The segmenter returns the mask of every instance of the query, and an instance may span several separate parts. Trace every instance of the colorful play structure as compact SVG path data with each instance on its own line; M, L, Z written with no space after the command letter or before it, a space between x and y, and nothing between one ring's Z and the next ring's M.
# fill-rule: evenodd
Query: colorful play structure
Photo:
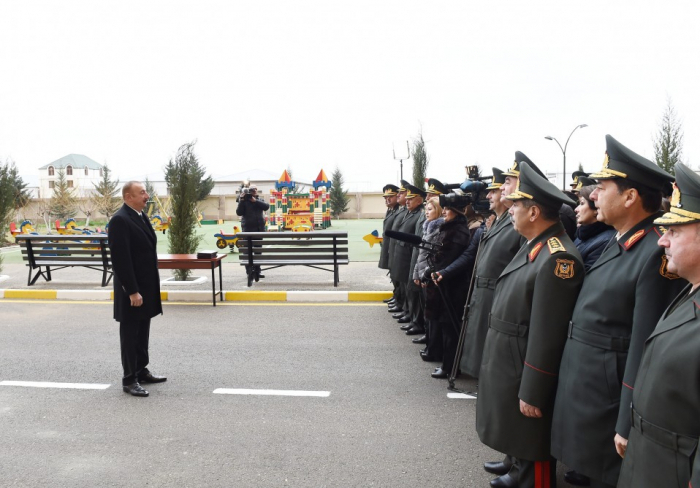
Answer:
M297 232L306 232L318 229L325 229L331 226L331 216L329 200L329 193L332 183L326 176L322 168L313 185L313 189L307 193L288 193L297 185L290 178L288 173L285 169L275 186L276 191L271 191L269 217L266 223L266 231L280 231L289 230Z
M375 244L379 243L381 245L383 242L383 237L379 237L378 232L377 230L373 230L371 233L364 236L363 238L369 245L371 249Z
M29 220L24 220L20 225L19 229L14 222L10 222L10 231L13 237L19 234L38 234L34 228L33 223Z
M74 218L68 218L62 227L59 219L55 220L55 227L58 234L63 235L83 235L98 234L102 234L106 233L99 228L91 229L85 228L81 228L77 227L77 224Z

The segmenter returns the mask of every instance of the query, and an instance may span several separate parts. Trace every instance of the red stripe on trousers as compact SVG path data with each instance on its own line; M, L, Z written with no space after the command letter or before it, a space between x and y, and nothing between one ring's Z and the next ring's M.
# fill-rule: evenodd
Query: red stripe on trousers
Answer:
M535 481L534 488L550 488L550 470L549 461L534 461Z

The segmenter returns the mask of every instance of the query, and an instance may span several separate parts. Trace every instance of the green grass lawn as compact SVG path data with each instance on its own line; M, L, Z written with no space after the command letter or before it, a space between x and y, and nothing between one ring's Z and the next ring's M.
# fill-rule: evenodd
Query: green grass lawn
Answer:
M375 262L379 260L380 246L375 244L371 249L367 242L361 238L375 230L382 235L382 219L360 219L358 220L334 220L328 230L348 232L350 261L364 261ZM215 243L217 239L214 235L222 231L227 234L232 234L234 225L241 228L239 221L228 221L221 225L203 225L197 228L197 233L204 237L199 247L200 250L216 250L220 252L229 252L229 248L218 250ZM158 233L158 253L163 254L168 253L168 238L167 233ZM22 262L20 252L3 252L3 261L7 264ZM46 228L42 225L34 228L39 232L44 232Z

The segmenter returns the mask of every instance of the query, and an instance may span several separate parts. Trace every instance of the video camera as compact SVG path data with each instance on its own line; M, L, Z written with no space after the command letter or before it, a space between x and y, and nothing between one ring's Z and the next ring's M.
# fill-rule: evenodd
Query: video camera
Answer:
M472 205L475 211L484 214L489 213L489 203L486 197L486 193L487 184L483 180L490 180L491 176L485 177L478 176L478 166L467 166L468 177L464 182L458 185L452 184L446 184L447 188L460 191L454 191L450 193L439 196L439 202L441 206L451 206L463 208Z

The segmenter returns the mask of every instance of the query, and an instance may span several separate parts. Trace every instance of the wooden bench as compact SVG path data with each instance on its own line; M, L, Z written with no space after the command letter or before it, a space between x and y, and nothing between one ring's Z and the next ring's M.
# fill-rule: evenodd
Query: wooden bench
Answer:
M23 259L29 267L28 286L33 285L41 275L47 282L51 280L51 272L68 267L83 267L103 272L102 287L107 286L113 276L111 258L106 234L90 235L39 235L21 234L14 237L20 246ZM33 270L38 270L36 274L32 277Z
M348 265L348 232L324 231L314 231L305 233L289 232L244 232L236 234L238 238L240 264L248 267L250 271L248 275L248 286L250 287L253 281L258 281L258 277L254 270L254 266L265 266L262 271L290 265L302 265L334 273L334 286L338 287L339 277L338 265ZM332 269L320 267L329 265Z

